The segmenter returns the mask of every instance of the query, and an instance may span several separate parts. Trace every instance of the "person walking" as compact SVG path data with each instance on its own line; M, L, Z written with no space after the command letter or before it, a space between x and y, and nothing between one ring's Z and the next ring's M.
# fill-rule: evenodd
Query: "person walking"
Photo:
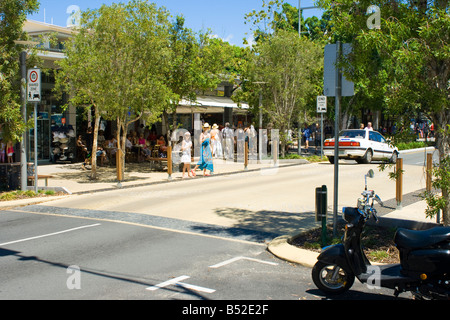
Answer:
M203 170L203 176L210 176L214 171L212 156L211 136L209 132L210 126L208 123L205 123L203 127L203 132L200 136L200 141L202 144L200 159L195 168L191 170L191 175L196 176L195 171L199 168ZM206 174L206 170L210 170L210 174Z
M182 154L181 161L183 165L182 177L184 180L185 176L186 171L190 179L194 177L191 174L190 168L191 162L191 149L192 145L191 136L189 132L186 132L184 135L181 148Z
M309 141L311 134L311 132L307 124L305 122L303 133L303 139L305 146L306 151L308 154L309 150Z

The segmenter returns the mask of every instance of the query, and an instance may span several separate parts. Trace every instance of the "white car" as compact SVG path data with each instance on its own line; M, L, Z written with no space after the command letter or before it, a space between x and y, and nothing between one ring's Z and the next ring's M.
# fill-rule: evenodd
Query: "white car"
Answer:
M355 160L359 163L370 163L374 160L388 160L392 163L395 163L399 154L398 148L391 145L379 132L362 129L348 129L340 132L339 139L339 159L351 159ZM324 140L324 153L329 159L330 163L334 163L334 152L335 138Z

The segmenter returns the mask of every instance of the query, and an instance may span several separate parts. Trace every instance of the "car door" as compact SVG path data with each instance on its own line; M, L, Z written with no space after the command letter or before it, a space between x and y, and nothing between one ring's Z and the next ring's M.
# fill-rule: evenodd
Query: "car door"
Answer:
M379 133L375 131L370 131L369 134L369 139L373 149L373 158L378 160L388 158L390 158L390 153L388 145L385 140L383 136Z

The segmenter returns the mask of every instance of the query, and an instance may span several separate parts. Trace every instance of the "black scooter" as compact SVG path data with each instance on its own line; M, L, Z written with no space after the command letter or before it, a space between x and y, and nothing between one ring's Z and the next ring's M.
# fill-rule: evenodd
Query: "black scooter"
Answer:
M378 221L377 213L373 206L375 200L382 205L381 199L372 191L367 189L367 177L373 178L373 169L365 176L366 186L362 194L363 198L358 199L357 208L343 208L343 215L346 222L345 233L342 244L335 245L324 248L312 270L312 277L315 284L324 294L333 295L341 294L352 288L355 278L372 288L392 288L396 297L403 292L412 292L414 299L429 300L450 300L450 227L438 227L423 231L400 229L396 232L394 240L400 255L400 263L387 265L371 265L364 252L361 245L361 234L368 219L372 216Z

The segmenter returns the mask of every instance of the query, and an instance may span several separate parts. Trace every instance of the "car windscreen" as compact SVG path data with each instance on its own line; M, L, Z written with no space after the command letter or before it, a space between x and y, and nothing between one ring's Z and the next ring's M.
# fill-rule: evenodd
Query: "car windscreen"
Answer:
M365 130L345 130L340 132L340 137L345 138L358 138L362 139L365 138L366 132Z

